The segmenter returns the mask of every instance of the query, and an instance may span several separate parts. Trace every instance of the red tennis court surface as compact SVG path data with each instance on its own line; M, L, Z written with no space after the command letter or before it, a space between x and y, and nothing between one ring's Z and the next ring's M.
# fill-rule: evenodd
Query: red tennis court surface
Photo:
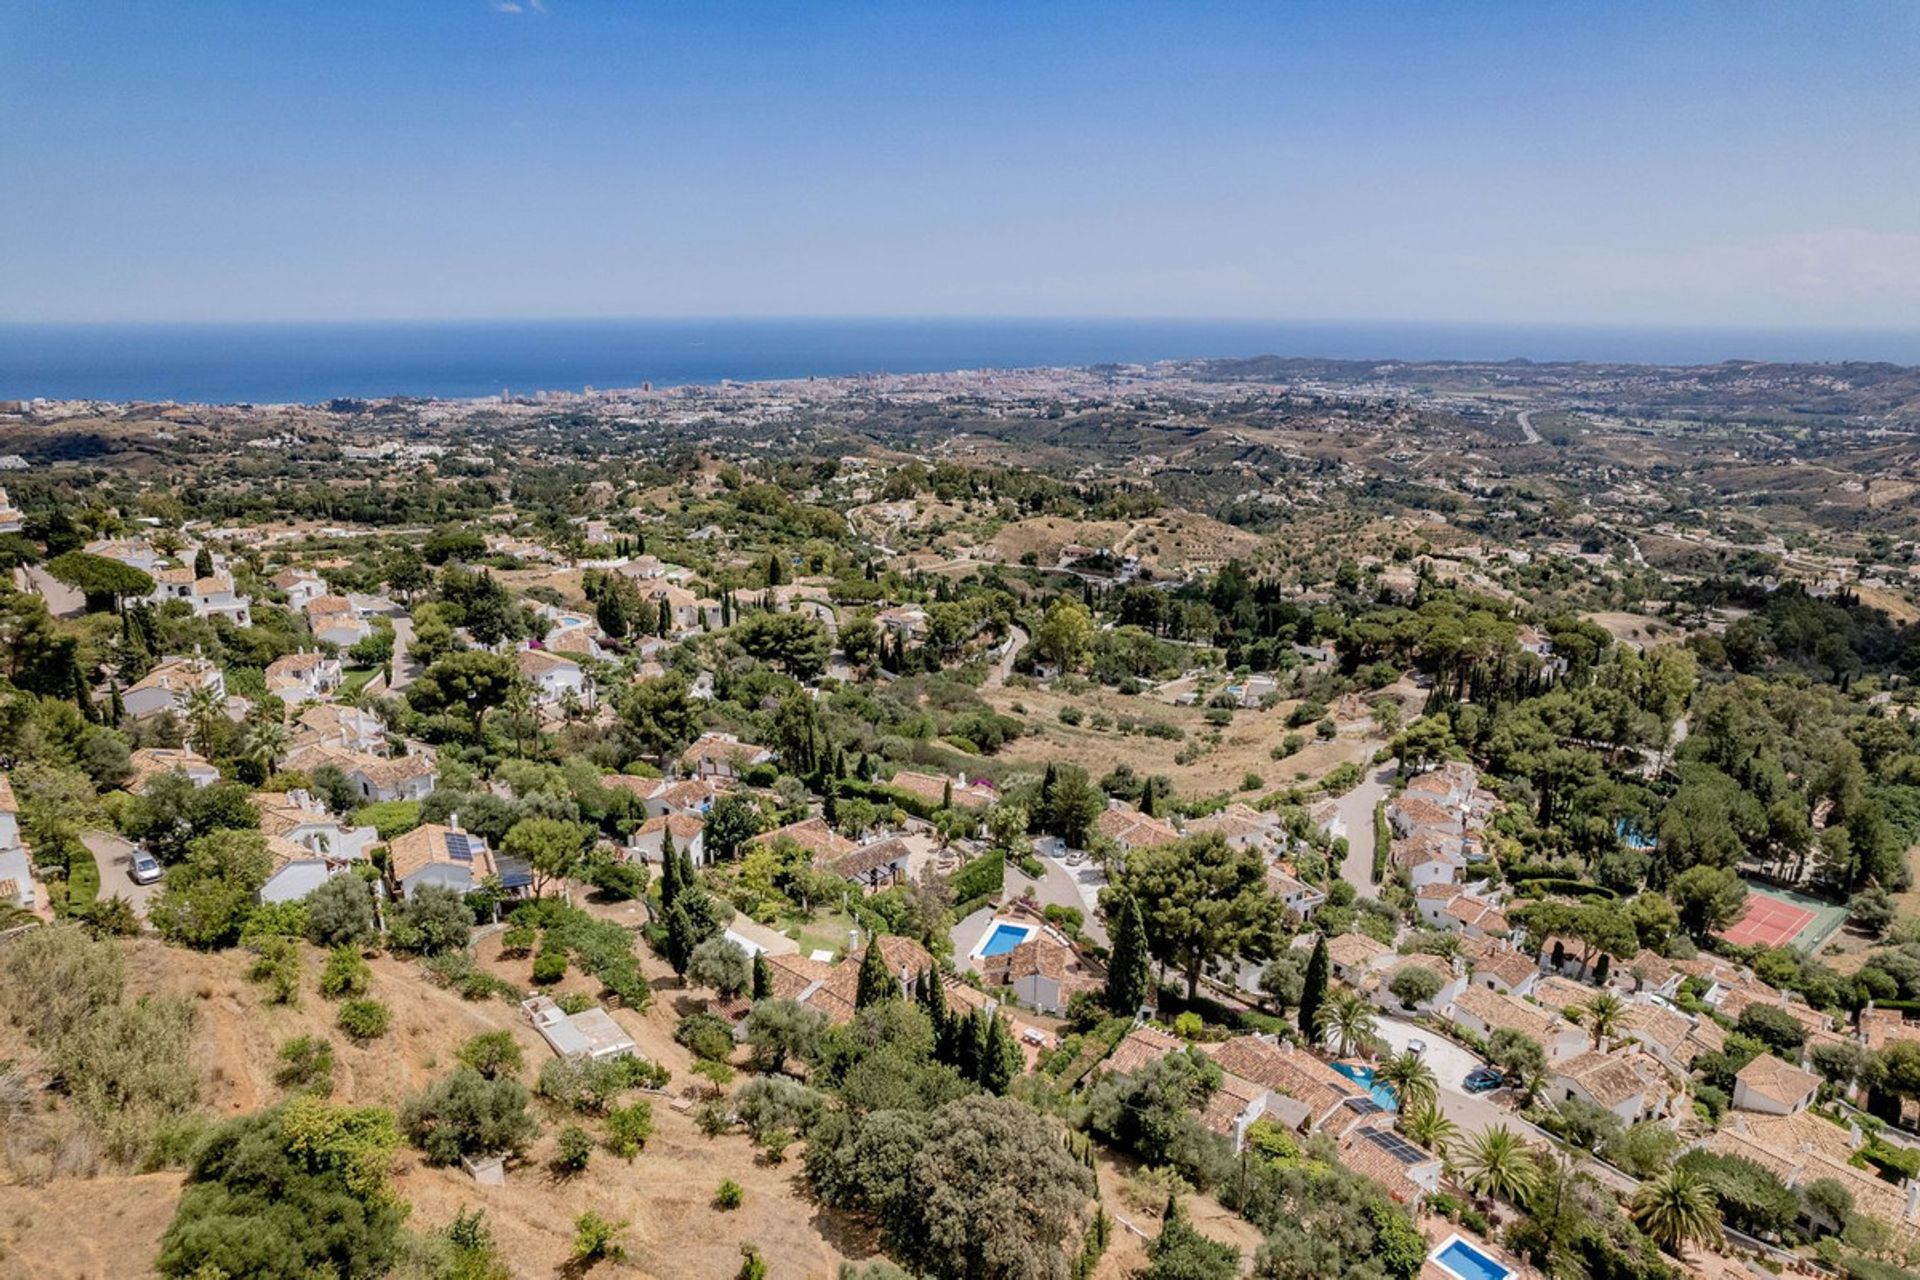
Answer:
M1756 892L1749 894L1743 913L1738 920L1717 935L1737 945L1775 947L1785 946L1814 920L1815 912Z

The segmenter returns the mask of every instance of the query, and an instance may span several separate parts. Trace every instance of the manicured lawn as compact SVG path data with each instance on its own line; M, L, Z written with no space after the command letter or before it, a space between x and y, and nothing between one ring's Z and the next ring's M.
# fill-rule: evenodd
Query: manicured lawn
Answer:
M349 668L343 674L341 693L350 693L359 689L379 673L380 667L364 667L362 668Z
M837 909L832 911L817 911L810 921L794 917L783 920L779 924L780 931L791 936L798 930L797 943L803 956L817 950L831 951L837 954L846 951L849 943L849 930L855 925L850 915Z

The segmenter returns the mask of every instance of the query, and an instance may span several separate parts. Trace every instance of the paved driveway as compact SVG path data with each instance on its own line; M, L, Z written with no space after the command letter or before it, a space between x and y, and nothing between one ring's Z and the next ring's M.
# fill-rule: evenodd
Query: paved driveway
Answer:
M1419 1039L1427 1045L1422 1055L1434 1071L1442 1113L1459 1124L1464 1132L1476 1133L1501 1124L1514 1128L1517 1118L1486 1096L1469 1094L1462 1087L1463 1078L1473 1069L1484 1064L1483 1060L1462 1046L1412 1023L1387 1015L1379 1015L1376 1020L1376 1031L1397 1053L1405 1051L1410 1040Z
M1372 877L1375 840L1373 817L1375 805L1390 793L1397 766L1388 763L1377 767L1368 762L1364 780L1338 800L1333 833L1346 836L1350 850L1339 871L1361 898L1376 898L1379 890ZM1377 744L1368 744L1369 758Z
M88 831L81 834L81 841L95 857L101 876L100 894L103 899L119 896L127 899L138 917L143 921L147 918L149 902L162 886L164 880L147 885L134 884L130 876L131 854L136 846L114 833L102 831Z

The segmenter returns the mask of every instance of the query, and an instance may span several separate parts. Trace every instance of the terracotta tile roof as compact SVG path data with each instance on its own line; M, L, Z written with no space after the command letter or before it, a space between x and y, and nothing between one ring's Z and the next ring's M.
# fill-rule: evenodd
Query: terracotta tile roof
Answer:
M1575 1081L1600 1106L1611 1108L1628 1099L1645 1094L1649 1085L1622 1055L1590 1051L1581 1054L1554 1068L1554 1075Z
M1511 948L1503 947L1491 952L1474 964L1473 971L1476 977L1491 976L1510 988L1519 986L1538 973L1538 963L1536 959Z
M1642 1043L1654 1046L1676 1058L1680 1057L1680 1049L1693 1027L1693 1020L1676 1010L1645 1002L1633 1002L1626 1005L1620 1023L1621 1031Z
M1044 977L1060 984L1064 992L1097 989L1104 983L1104 971L1083 958L1071 947L1043 934L1024 941L1002 955L983 959L981 963L982 978L990 986L1007 986L1030 977Z
M1907 1021L1902 1011L1877 1009L1863 1009L1859 1017L1861 1031L1868 1047L1877 1051L1889 1043L1902 1040L1920 1040L1920 1023Z
M124 789L137 793L143 791L153 780L170 773L209 770L215 769L212 763L197 753L187 749L141 748L131 753L129 763L131 770Z
M1528 1036L1546 1047L1567 1024L1556 1015L1529 1004L1515 997L1477 986L1469 986L1455 998L1454 1009L1468 1012L1491 1029L1509 1028Z
M1583 1007L1598 993L1595 988L1552 974L1539 977L1529 995L1540 1004L1561 1011L1574 1007Z
M1642 949L1626 965L1616 967L1616 972L1625 972L1639 977L1646 987L1656 989L1664 986L1674 975L1675 969L1672 963L1650 950Z
M1415 896L1417 900L1447 902L1465 893L1463 885L1450 881L1436 881L1420 884L1415 889Z
M709 733L701 736L681 756L683 762L725 761L737 768L744 768L757 761L771 757L772 753L766 748L757 744L733 740L719 734Z
M832 967L813 991L805 997L806 1003L826 1014L830 1021L839 1024L852 1020L858 988L858 976L867 949L863 947ZM873 945L878 945L889 972L906 982L922 971L936 971L936 966L930 954L914 940L893 935L881 935Z
M773 998L780 999L799 999L808 989L825 980L833 966L796 954L776 955L770 953L765 956L769 967Z
M1264 1096L1265 1089L1230 1072L1223 1071L1220 1084L1208 1099L1201 1113L1201 1123L1211 1131L1229 1137L1233 1134L1240 1119Z
M1382 958L1393 954L1393 949L1361 934L1350 933L1334 936L1328 940L1328 955L1331 963L1343 969L1365 968Z
M481 838L440 824L424 824L397 837L388 843L390 864L394 878L403 882L431 864L441 863L471 868L476 880L496 872L491 852ZM470 862L457 860L447 850L447 836L463 833L474 852Z
M957 783L945 777L919 772L902 770L895 773L885 785L914 796L929 804L938 805L942 803L951 785L953 805L971 808L984 808L991 803L992 797L965 783Z
M702 833L704 825L701 819L690 815L670 814L650 818L641 824L639 831L643 834L654 834L664 829L669 830L677 847L683 848Z
M569 658L543 650L523 649L516 654L516 667L522 675L535 678L550 672L565 670L579 671L579 665Z
M1109 807L1095 819L1094 828L1099 834L1131 848L1150 848L1174 842L1180 838L1179 832L1168 823L1127 807Z
M879 869L895 862L903 862L911 855L911 848L901 837L893 836L869 842L832 858L824 865L824 869L849 880L866 876Z
M1761 1054L1735 1075L1736 1083L1761 1096L1785 1106L1795 1106L1807 1098L1821 1081L1818 1075L1805 1071L1771 1054Z
M1383 1126L1368 1124L1354 1127L1341 1136L1337 1145L1341 1163L1382 1187L1394 1201L1404 1204L1414 1204L1424 1196L1424 1190L1409 1177L1408 1166L1367 1136L1369 1131Z
M1131 1074L1145 1066L1185 1047L1185 1043L1177 1037L1147 1025L1134 1027L1116 1046L1102 1065L1107 1070L1120 1074Z
M1250 1035L1201 1046L1204 1051L1224 1070L1305 1105L1312 1119L1311 1127L1320 1128L1343 1110L1346 1099L1364 1097L1364 1093L1314 1056L1290 1046L1280 1046Z
M815 864L852 852L857 847L855 842L833 830L823 816L816 815L760 834L748 843L771 846L783 838L809 852Z

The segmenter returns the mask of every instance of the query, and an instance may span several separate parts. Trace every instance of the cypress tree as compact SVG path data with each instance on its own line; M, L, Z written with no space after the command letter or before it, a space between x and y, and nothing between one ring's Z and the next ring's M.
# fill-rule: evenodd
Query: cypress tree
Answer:
M830 781L823 792L822 815L829 827L837 827L837 802L838 788L836 783Z
M966 1017L957 1041L956 1066L963 1078L976 1082L980 1081L988 1037L987 1023L988 1017L984 1010L978 1010L971 1017Z
M1311 1043L1317 1041L1319 1033L1317 1025L1318 1014L1327 996L1330 964L1325 933L1318 935L1304 978L1299 1010L1298 1024Z
M671 847L671 836L669 832L663 836L660 886L661 906L663 916L670 912L682 887L679 876L679 862Z
M1017 1043L998 1016L987 1015L987 1032L983 1048L979 1083L991 1093L1004 1097L1012 1082L1024 1071L1024 1059Z
M877 934L869 943L859 971L855 1000L856 1009L866 1007L899 995L899 984L889 972L879 944L880 939Z
M937 1033L944 1033L944 1028L949 1020L944 989L944 983L938 972L929 972L925 1003L927 1011Z
M1105 996L1108 1008L1115 1016L1132 1017L1145 1005L1150 990L1151 972L1144 923L1137 901L1122 890L1115 910L1114 929Z
M693 951L697 944L693 923L683 903L677 902L667 913L666 948L667 958L676 975L684 977Z
M944 781L943 788L943 795L941 806L944 809L951 809L953 802L953 791L951 779Z
M671 609L667 598L663 595L659 601L658 620L658 634L664 637L672 634L673 628Z
M772 993L771 975L769 966L764 952L757 952L753 958L752 977L752 999L757 1001L769 998Z

